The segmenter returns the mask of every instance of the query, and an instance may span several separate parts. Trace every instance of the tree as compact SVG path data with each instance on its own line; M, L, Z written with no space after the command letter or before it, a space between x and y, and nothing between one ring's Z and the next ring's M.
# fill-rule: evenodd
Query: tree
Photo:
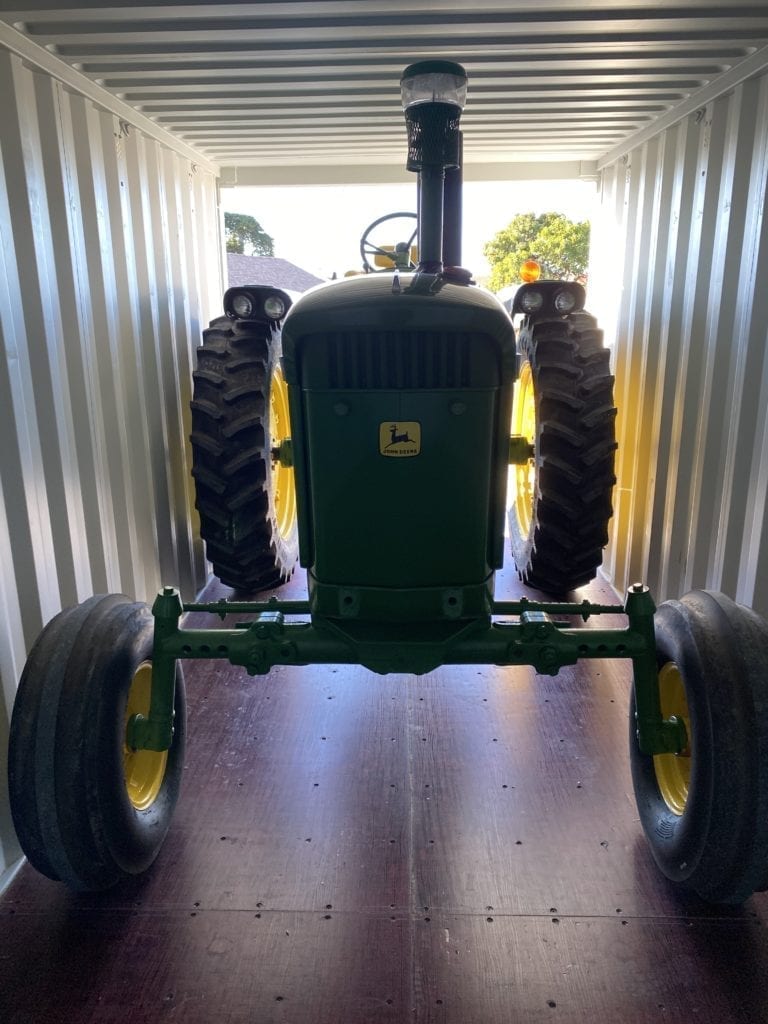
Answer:
M252 216L225 212L224 217L226 248L227 252L243 254L247 244L250 249L248 255L274 256L274 240Z
M488 286L495 291L520 281L520 267L526 258L535 257L541 264L543 277L567 280L572 280L585 275L588 262L590 226L588 221L572 222L562 214L550 213L539 215L526 213L518 215L484 247L484 252L492 267Z

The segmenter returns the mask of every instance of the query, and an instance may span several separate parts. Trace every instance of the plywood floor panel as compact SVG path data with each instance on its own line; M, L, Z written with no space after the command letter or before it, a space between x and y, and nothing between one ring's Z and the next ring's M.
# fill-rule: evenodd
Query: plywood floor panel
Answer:
M768 896L757 895L741 908L714 909L670 886L656 871L641 833L631 789L626 750L627 665L593 662L565 669L556 677L537 677L531 669L443 668L424 677L376 676L358 667L280 668L261 680L220 662L187 666L190 720L183 792L167 842L148 874L104 895L74 895L26 867L0 902L0 1022L6 1024L103 1024L167 1020L193 1024L353 1024L414 1021L447 1024L693 1020L715 1024L768 1022ZM594 600L613 601L605 585L596 584L587 592ZM510 598L522 592L508 575L498 590ZM285 596L301 596L300 580ZM211 598L227 592L212 583Z

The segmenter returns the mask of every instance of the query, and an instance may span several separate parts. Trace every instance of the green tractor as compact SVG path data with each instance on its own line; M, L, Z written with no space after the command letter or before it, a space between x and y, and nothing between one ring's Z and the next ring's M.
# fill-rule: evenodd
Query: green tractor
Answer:
M243 595L280 586L299 561L307 573L307 599L224 600L184 605L175 587L164 587L151 608L119 595L94 598L53 618L34 645L21 680L11 727L9 777L13 817L25 852L36 869L77 889L100 889L145 870L159 851L173 813L183 764L185 709L182 661L220 657L256 676L282 665L360 664L377 673L426 673L444 664L526 666L548 675L583 658L629 659L634 673L629 723L630 758L640 818L655 858L665 876L714 902L738 902L768 885L768 624L723 595L699 590L656 608L646 586L633 584L621 605L564 599L596 574L611 512L615 415L608 355L578 283L537 281L518 290L513 311L522 317L517 337L510 314L460 266L460 118L467 84L461 66L431 60L406 68L401 83L408 135L408 167L418 174L418 262L414 267L411 242L384 252L393 268L320 286L296 300L272 287L233 289L225 295L225 314L206 330L195 376L192 443L201 528L216 574ZM539 591L538 599L496 600L493 575L502 566L508 514L512 551L522 580ZM191 629L181 622L185 611L239 616L235 628ZM587 628L583 623L602 614L625 616L620 628Z

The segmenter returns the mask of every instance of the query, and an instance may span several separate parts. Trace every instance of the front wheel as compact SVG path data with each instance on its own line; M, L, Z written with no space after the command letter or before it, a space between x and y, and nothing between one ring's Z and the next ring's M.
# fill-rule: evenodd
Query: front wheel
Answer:
M602 550L608 540L608 525L612 512L612 491L614 483L615 414L609 356L594 318L582 311L561 320L525 321L519 335L520 370L513 405L512 434L525 437L533 449L530 460L511 469L509 522L512 553L522 582L554 596L561 596L593 580L602 559Z
M656 612L655 625L661 704L664 716L676 715L684 720L690 743L681 754L644 755L637 742L634 696L630 708L630 757L635 794L641 822L655 860L664 875L713 903L739 903L768 885L768 624L752 611L717 593L695 590L678 601L664 602Z
M152 671L153 619L148 607L117 594L92 598L55 616L34 643L22 675L12 714L9 748L9 792L13 819L23 851L36 870L77 890L100 890L147 869L157 855L167 833L178 796L183 766L186 718L184 680L177 662L172 747L167 751L132 750L126 743L126 726L132 714L148 712Z

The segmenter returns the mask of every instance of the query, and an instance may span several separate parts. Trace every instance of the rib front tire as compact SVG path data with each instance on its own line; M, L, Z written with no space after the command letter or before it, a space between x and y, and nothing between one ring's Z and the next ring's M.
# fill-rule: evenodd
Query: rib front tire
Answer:
M662 713L683 718L690 742L681 754L645 755L639 750L636 732L634 695L630 703L629 736L632 777L640 819L654 859L666 877L711 903L739 903L768 884L768 624L760 616L719 593L695 590L678 601L667 601L657 609L655 621Z
M131 713L148 711L154 621L147 606L120 595L97 596L74 608L62 611L48 624L34 644L22 674L11 721L9 751L9 790L12 816L23 851L37 871L76 890L101 890L146 870L155 859L166 836L178 797L183 767L186 726L185 688L181 669L177 662L172 745L167 752L131 751L126 742L126 725Z

